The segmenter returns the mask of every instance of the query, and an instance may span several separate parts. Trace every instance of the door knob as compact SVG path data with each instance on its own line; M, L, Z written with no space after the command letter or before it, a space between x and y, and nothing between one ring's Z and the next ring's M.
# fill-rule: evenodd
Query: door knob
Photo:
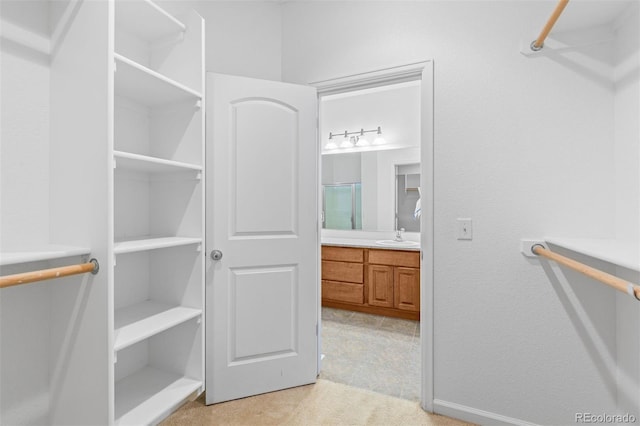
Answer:
M210 256L212 260L216 261L220 260L223 256L223 253L219 250L215 249L214 251L213 249L210 255Z

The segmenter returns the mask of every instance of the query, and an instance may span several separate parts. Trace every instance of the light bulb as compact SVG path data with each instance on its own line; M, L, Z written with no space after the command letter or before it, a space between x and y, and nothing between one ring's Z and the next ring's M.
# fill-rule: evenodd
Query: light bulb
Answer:
M363 136L359 136L356 143L356 146L361 147L369 146L369 141Z
M333 138L333 133L332 135L331 131L327 142L324 147L325 150L330 150L337 149L338 147Z
M365 138L365 134L364 129L361 129L360 135L357 137L355 145L359 147L364 147L369 145L369 141Z
M382 128L378 127L377 132L377 134L373 144L376 145L382 145L386 143L386 141L383 137L382 134L381 129Z
M349 148L353 147L353 143L350 141L348 137L345 137L342 143L341 142L340 148Z
M353 147L353 144L350 140L348 134L349 133L345 130L344 134L344 138L340 145L340 148L349 148Z
M329 139L329 140L325 146L325 150L331 150L339 148L333 139Z

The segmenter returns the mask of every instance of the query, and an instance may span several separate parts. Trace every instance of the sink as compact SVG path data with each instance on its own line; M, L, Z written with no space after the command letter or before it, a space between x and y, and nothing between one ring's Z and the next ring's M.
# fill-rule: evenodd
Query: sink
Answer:
M391 247L406 248L415 248L419 247L419 243L418 242L403 240L405 241L385 240L379 240L375 242L378 245Z

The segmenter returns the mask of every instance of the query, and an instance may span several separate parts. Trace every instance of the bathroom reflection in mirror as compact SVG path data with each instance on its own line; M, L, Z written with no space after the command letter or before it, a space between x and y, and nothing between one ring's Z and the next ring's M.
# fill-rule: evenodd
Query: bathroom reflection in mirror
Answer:
M405 165L396 165L396 210L395 214L396 220L396 229L403 229L407 232L420 232L421 201L420 198L420 164L409 164Z
M420 232L420 221L416 209L419 193L420 169L418 149L412 148L374 152L353 153L322 156L322 228L327 229L377 231L393 231L404 228L406 232Z

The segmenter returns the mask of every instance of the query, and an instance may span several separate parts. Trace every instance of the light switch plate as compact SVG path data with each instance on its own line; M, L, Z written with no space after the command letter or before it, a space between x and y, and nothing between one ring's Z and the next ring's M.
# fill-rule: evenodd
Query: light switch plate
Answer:
M468 218L458 218L457 220L456 235L458 240L472 240L473 236L472 223L472 219Z

